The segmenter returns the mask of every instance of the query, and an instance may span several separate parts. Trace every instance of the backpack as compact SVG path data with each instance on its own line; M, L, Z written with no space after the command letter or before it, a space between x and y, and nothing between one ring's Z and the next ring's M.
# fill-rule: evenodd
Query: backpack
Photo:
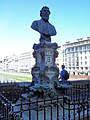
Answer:
M66 70L64 78L67 80L68 78L69 80L69 74Z

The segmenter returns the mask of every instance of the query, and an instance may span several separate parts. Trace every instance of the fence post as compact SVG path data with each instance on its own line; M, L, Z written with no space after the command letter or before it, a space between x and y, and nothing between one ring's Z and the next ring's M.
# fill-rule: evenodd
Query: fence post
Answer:
M20 99L21 103L20 106L21 104L20 109L20 118L22 118L23 111L22 102L23 101L22 97L22 95Z
M59 120L59 99L57 95L57 120Z
M36 104L37 108L36 107L37 110L37 120L39 119L38 116L38 97L36 103L37 101L37 106Z
M46 120L46 113L45 102L45 97L44 99L44 120Z
M11 104L12 109L11 107L11 109L10 120L14 120L14 104Z
M53 108L52 101L52 97L51 99L51 120L53 120L52 115L52 106Z
M29 120L31 120L31 104L30 95L29 98Z
M63 120L65 120L65 111L64 106L63 109ZM65 105L64 102L64 94L63 97L63 106Z

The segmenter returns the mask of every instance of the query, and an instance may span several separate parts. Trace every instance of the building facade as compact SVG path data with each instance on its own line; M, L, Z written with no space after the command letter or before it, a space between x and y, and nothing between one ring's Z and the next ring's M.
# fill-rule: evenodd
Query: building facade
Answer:
M85 38L87 39L80 38L82 39L77 39L77 41L70 43L72 42L67 42L66 44L62 45L62 51L61 55L63 59L62 61L63 62L61 63L65 65L67 70L68 70L70 74L80 74L89 75L90 73L90 37Z
M35 61L32 54L32 51L28 51L30 52L26 52L19 55L21 56L18 56L18 71L21 72L31 72L31 69L35 63Z
M32 51L28 51L28 52L23 53L19 55L13 55L4 57L0 62L0 70L8 72L29 72L30 74L31 70L31 69L35 63L35 61L32 54Z

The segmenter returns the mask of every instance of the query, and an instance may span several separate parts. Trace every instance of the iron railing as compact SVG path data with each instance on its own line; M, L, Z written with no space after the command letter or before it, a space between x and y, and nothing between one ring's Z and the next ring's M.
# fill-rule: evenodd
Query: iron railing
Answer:
M2 94L4 93L0 93L0 119L3 120L38 120L89 120L90 118L90 84L86 82L84 84L82 83L80 84L72 83L73 87L70 89L65 91L63 95L56 98L50 99L52 98L45 99L47 98L41 99L36 99L32 98L32 99L28 97L27 99L21 95L21 97L17 101L16 103L12 103L12 101L10 101Z

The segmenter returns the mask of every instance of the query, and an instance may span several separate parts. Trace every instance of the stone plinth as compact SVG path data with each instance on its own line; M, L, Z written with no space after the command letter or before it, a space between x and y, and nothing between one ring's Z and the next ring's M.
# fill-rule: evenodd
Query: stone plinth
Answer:
M59 83L58 77L59 73L59 70L55 63L55 60L57 56L58 58L58 54L57 50L58 46L57 43L55 43L47 42L43 40L45 42L40 42L39 44L35 44L33 45L34 53L33 51L33 56L35 59L36 63L32 69L32 82L34 87L36 83L37 84L41 86L41 85L45 86L46 84L49 88L50 89L54 90L55 93L54 87L54 83L57 82L58 85Z

